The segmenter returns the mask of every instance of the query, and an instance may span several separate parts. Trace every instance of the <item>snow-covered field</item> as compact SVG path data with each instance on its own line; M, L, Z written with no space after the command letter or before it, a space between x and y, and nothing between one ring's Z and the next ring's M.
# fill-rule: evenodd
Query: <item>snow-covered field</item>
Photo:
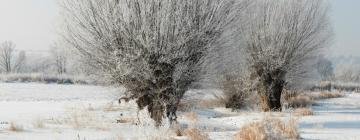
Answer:
M149 120L140 112L141 125L137 125L137 112L134 104L123 104L119 105L116 100L122 93L121 89L109 88L98 86L70 85L43 84L31 83L24 84L14 83L0 83L0 140L108 140L131 139L152 139L162 137L167 135L174 136L164 128L156 129L150 125L145 125ZM320 101L318 106L313 107L315 114L311 116L302 117L294 116L290 113L272 113L271 115L281 118L293 117L299 120L299 127L302 139L313 139L356 140L360 139L360 93L347 93L345 97L325 100ZM198 109L193 111L197 113L198 119L195 121L186 116L186 112L180 113L179 121L182 126L196 125L200 129L209 135L211 139L232 139L234 134L238 132L243 125L251 122L260 120L263 117L269 115L269 113L254 112L243 112L233 113L229 110L222 108L216 108L214 109ZM180 139L184 139L184 137L174 137Z

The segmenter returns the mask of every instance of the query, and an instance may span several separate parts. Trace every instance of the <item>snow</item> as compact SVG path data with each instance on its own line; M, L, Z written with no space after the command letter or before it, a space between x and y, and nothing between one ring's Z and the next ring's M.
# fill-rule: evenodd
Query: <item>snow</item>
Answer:
M165 127L157 129L150 125L151 121L145 112L139 112L141 125L135 124L137 116L137 109L134 102L126 104L118 104L116 99L122 95L123 90L114 88L98 86L82 85L64 85L50 84L28 83L24 84L18 83L0 83L0 140L67 140L71 139L76 140L107 140L128 139L148 139L171 136L177 139L184 139L184 137L176 137ZM299 128L302 139L337 140L337 139L348 140L355 140L360 139L360 93L345 93L346 97L323 100L319 101L317 106L313 106L314 116L298 117L287 112L277 113L267 113L252 111L231 112L231 110L223 108L205 109L196 109L192 111L198 114L197 122L190 120L182 116L189 112L179 112L179 122L182 127L195 126L209 135L211 139L232 139L234 134L238 132L242 126L251 122L258 121L264 117L269 115L284 119L291 117L296 117L299 121ZM12 122L24 130L21 131L11 131L8 129ZM125 119L130 118L129 123L116 123L120 119ZM44 124L43 128L36 127L37 120Z
M345 140L359 140L360 138L360 93L347 93L345 97L341 98L337 98L325 100L321 101L318 106L313 107L315 114L314 116L302 118L300 127L302 132L301 137L308 139L325 139L332 140L330 139L336 140L340 139Z

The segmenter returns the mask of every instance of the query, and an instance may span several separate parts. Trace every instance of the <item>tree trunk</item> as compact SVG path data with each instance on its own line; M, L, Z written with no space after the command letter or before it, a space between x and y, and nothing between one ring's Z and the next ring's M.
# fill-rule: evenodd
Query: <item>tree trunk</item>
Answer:
M176 103L171 103L166 106L166 115L170 124L171 125L172 125L177 122L177 116L176 114L178 105L180 100Z
M262 69L258 69L257 74L260 75L260 81L261 87L258 88L261 100L261 104L263 111L281 111L282 106L281 103L281 97L283 89L285 85L285 71L284 71L279 68L269 72L268 70L266 71Z
M281 111L282 107L281 102L281 96L284 86L284 81L282 80L275 80L273 84L273 87L271 88L270 99L269 97L270 101L270 109L273 111Z
M262 96L261 94L261 99L262 107L263 111L281 111L282 107L281 102L281 96L284 86L284 80L277 79L273 79L269 81L266 81L266 83L264 83L265 93L264 92Z

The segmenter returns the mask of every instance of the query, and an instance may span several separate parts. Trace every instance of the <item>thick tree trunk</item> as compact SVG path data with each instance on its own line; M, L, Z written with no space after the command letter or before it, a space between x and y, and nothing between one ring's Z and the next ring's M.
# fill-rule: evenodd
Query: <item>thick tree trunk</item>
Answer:
M282 80L280 80L276 79L278 80L266 81L268 82L264 84L265 86L265 90L263 94L261 95L261 99L263 111L281 111L282 106L281 103L281 96L284 86L284 81Z
M282 106L281 105L281 97L284 86L284 81L282 80L275 80L272 87L270 91L271 91L270 96L270 109L273 111L281 111Z
M285 85L285 72L280 69L276 69L276 70L264 73L262 72L266 72L262 70L257 72L260 76L260 83L259 92L261 100L261 104L263 111L281 111L282 107L281 102L281 97L283 89Z
M170 124L171 125L172 125L177 122L177 114L176 116L177 109L179 102L175 103L172 103L167 105L166 108L166 115Z
M150 64L153 64L152 68L154 71L153 75L154 73L155 80L151 81L153 82L152 87L154 93L153 94L153 99L149 101L152 102L149 106L148 109L152 118L156 121L156 126L160 126L162 122L162 121L165 117L169 119L170 124L173 124L177 119L176 113L178 104L179 104L181 97L177 96L177 91L176 93L173 77L172 78L175 68L173 65L166 63L159 63L156 61L154 61Z

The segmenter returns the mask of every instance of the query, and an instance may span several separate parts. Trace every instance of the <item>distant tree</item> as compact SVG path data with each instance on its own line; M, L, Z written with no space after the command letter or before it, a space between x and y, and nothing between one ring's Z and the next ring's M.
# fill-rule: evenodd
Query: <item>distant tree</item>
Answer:
M0 52L1 66L4 72L9 73L13 72L12 71L12 62L14 61L13 59L15 44L13 42L9 41L6 41L1 44Z
M27 60L26 56L26 52L24 51L19 51L19 52L14 65L13 67L13 71L19 73L26 71L24 70L26 66L26 58Z
M247 33L248 37L245 42L247 59L247 64L251 73L251 79L258 83L255 89L261 98L262 107L264 111L281 111L281 104L280 100L284 87L301 78L307 73L309 65L327 44L331 36L328 15L327 4L322 0L256 0L256 4L250 9L249 16L251 20Z
M221 37L227 27L236 27L240 15L246 5L244 1L234 0L115 0L66 0L63 4L63 8L66 31L64 35L66 41L76 48L84 58L90 62L90 65L100 70L107 75L112 82L126 87L129 99L136 99L139 109L144 109L146 106L151 117L156 121L158 126L161 122L162 118L167 117L171 123L176 120L176 113L178 105L184 94L190 87L192 83L198 80L203 59L214 42L224 39L229 40L233 34L229 35L227 39Z
M66 53L64 49L64 46L62 46L58 43L55 43L53 47L51 49L51 56L54 62L55 68L58 74L63 74L67 72L67 64L68 58Z
M358 64L341 64L336 67L336 71L335 76L336 80L342 82L360 82L360 65Z
M322 81L326 81L331 80L334 76L334 70L332 62L326 58L322 57L320 57L317 62L315 66L317 71L319 75L320 73L320 77Z

